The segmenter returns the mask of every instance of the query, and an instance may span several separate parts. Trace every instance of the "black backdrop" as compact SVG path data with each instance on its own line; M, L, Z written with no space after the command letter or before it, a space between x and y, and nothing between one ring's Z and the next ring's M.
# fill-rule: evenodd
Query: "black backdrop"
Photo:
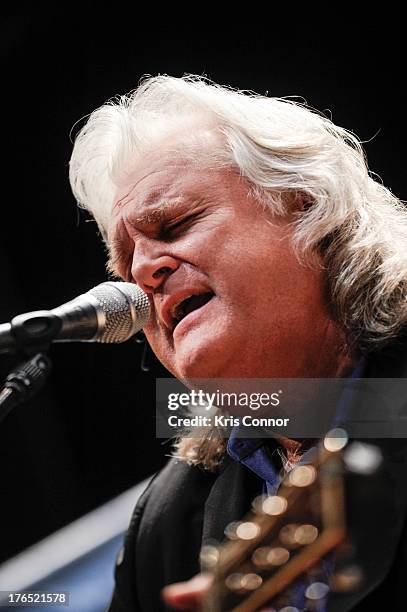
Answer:
M205 17L199 34L196 25L202 14L188 25L156 15L134 17L111 5L95 17L96 11L63 7L22 9L3 14L0 29L0 44L2 96L1 141L3 155L0 242L1 288L0 321L6 321L18 313L58 305L106 279L103 250L93 222L76 209L67 178L71 146L69 134L74 123L113 95L133 89L143 74L167 73L178 77L185 72L206 74L218 82L274 95L301 95L313 106L332 114L335 122L356 132L366 143L370 165L396 194L405 198L404 145L406 135L403 42L395 32L384 42L380 20L374 28L344 25L339 35L323 25L313 29L300 23L263 21L241 24L231 23L214 31L213 15ZM163 464L170 447L154 437L154 377L163 371L154 363L150 374L140 372L141 347L132 342L123 346L55 345L50 353L54 365L51 380L37 399L14 411L0 427L1 513L0 527L1 561L137 482ZM0 374L3 378L14 362L10 357L0 357Z

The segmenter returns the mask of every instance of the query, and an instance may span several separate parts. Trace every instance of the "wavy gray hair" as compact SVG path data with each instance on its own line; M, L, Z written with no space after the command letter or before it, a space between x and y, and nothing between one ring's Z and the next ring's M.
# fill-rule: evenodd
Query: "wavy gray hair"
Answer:
M357 137L305 105L287 99L271 98L220 86L198 76L173 77L159 76L144 79L134 92L112 100L93 112L77 136L70 165L71 186L79 204L90 211L105 234L117 187L129 167L137 157L155 146L166 136L194 122L210 125L222 135L220 149L214 153L218 163L234 165L247 180L261 202L271 207L276 214L285 215L292 195L304 197L313 205L296 216L295 246L300 257L304 258L316 248L321 252L328 279L329 299L337 320L344 330L351 345L365 352L375 350L394 339L407 322L407 211L401 202L369 173L363 149Z

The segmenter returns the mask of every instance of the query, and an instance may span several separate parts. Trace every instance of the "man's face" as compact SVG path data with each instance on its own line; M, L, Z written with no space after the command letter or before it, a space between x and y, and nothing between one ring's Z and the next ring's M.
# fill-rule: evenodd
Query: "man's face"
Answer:
M331 323L325 307L321 272L300 265L291 247L292 230L289 221L265 212L250 194L247 182L233 169L211 169L170 158L165 152L140 161L126 184L118 192L109 228L113 264L123 279L137 283L150 297L151 317L144 331L153 350L162 363L179 379L202 377L212 378L289 377L330 374L326 369L324 356Z

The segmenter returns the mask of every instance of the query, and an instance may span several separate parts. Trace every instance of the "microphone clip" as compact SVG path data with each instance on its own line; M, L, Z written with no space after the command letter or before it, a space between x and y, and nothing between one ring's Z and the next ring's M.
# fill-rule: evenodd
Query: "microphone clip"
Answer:
M40 310L34 312L18 315L12 319L10 323L1 325L2 331L7 333L3 333L0 342L0 352L6 352L28 356L38 353L43 353L47 351L51 343L59 334L61 327L61 321L58 316L47 310Z

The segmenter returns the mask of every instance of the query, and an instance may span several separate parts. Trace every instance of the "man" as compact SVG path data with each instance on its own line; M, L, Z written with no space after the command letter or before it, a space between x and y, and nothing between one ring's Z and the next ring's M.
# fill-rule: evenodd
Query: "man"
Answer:
M406 375L405 345L402 340L407 320L407 213L392 193L369 176L362 149L356 137L306 107L286 100L267 98L223 88L197 77L175 78L162 76L145 80L134 93L95 110L78 136L71 162L71 184L78 201L92 212L110 249L110 268L118 277L138 284L149 296L152 314L144 332L155 354L176 377L187 382L194 379L346 378L363 369L363 376L398 377ZM275 462L263 457L263 471L249 466L247 458L259 449L254 445L246 456L239 455L229 440L228 449L212 429L200 438L185 438L178 442L176 456L155 479L136 508L116 571L116 587L110 610L163 610L162 587L190 579L199 572L199 551L203 543L222 539L225 526L243 516L264 485L270 486L277 469ZM364 587L340 600L339 609L366 610L368 592L377 589L376 598L396 557L397 542L401 541L406 503L403 484L398 492L390 491L391 538L382 524L382 536L386 536L386 559L368 569ZM163 593L168 605L192 610L209 584L202 575L192 582L167 588ZM308 444L280 437L275 449L285 465L296 465ZM386 466L398 463L397 482L404 476L405 444L383 449ZM397 602L396 587L384 591Z

